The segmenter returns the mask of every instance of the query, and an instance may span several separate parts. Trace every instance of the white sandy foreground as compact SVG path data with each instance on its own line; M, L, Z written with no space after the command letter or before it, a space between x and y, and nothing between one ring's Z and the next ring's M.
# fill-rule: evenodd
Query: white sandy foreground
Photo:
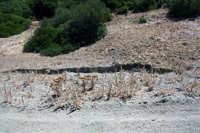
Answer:
M0 111L0 132L25 133L34 133L38 132L43 133L56 133L54 132L63 133L76 133L107 132L114 133L118 132L120 133L124 132L139 133L143 132L156 133L200 133L200 106L194 101L185 105L186 104L159 105L155 105L149 106L142 103L138 105L137 101L125 103L117 102L99 102L89 103L85 104L82 109L68 115L65 111L55 112L51 112L47 110L38 111L34 110L19 111L18 109L1 104Z

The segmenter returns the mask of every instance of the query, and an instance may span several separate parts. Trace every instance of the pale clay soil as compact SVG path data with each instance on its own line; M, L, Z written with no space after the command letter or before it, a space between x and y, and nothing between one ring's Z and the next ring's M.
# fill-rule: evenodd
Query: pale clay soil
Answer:
M200 19L173 19L166 17L167 13L166 8L144 13L140 13L136 14L130 13L126 15L114 16L113 20L107 23L108 31L108 35L96 43L65 55L53 57L42 57L38 54L30 53L23 53L23 46L26 42L33 34L35 29L39 26L39 22L33 22L29 29L20 34L7 38L0 38L0 132L5 133L46 133L65 132L74 133L107 132L113 133L117 132L152 133L200 133L200 43ZM138 72L132 71L127 71L122 68L120 72L110 73L100 73L96 72L92 73L81 73L65 72L54 74L48 72L41 74L39 70L36 73L30 70L48 69L56 70L68 68L73 68L78 70L84 67L92 68L113 66L115 64L139 64L144 65L148 64L153 68L160 68L172 70L170 73L149 73L142 69ZM147 24L138 24L139 18L144 15L147 19ZM20 69L26 69L31 71L16 71ZM57 87L59 93L55 92ZM60 97L55 98L56 95Z

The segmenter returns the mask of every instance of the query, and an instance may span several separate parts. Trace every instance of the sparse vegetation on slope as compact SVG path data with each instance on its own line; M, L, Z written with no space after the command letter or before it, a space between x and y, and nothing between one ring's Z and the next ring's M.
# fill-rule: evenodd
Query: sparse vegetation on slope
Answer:
M29 24L24 18L29 18L33 20L37 19L41 20L41 28L52 28L55 32L55 33L47 44L46 39L42 40L43 36L42 34L38 34L31 38L25 46L24 48L24 52L35 52L45 56L55 56L60 54L64 54L76 50L81 47L91 44L99 40L105 36L107 32L106 26L103 23L112 20L112 15L109 10L118 14L127 14L129 9L135 12L144 12L162 7L169 7L170 11L170 15L173 17L197 17L200 13L200 4L199 0L136 0L49 0L12 0L4 1L4 0L0 2L0 12L4 13L8 13L14 15L20 15L25 22L15 23L19 20L6 20L1 26L7 28L1 28L1 37L6 37L17 34L23 31L27 28L27 24ZM36 41L32 45L34 38L40 38L40 41ZM146 19L141 19L140 23L144 23ZM42 48L38 51L38 46ZM42 44L46 44L45 46Z

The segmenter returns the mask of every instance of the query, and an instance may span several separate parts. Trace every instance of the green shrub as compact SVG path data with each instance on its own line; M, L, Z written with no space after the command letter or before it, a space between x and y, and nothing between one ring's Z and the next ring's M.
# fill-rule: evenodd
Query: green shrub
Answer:
M7 0L0 2L0 12L8 14L13 14L27 18L31 18L33 15L33 13L31 9L28 5L28 0Z
M140 18L139 19L139 23L142 23L140 24L145 23L147 22L147 21L145 17L144 16Z
M48 46L48 48L41 50L40 55L45 56L50 56L51 57L56 56L62 54L62 49L63 51L62 47L61 47L57 44L52 44Z
M116 9L121 7L122 6L122 2L121 2L118 0L102 0L102 3L103 1L106 5L108 7L112 10L110 11L116 11Z
M96 40L94 41L97 41L103 38L103 36L104 38L107 33L108 32L105 24L100 24L99 26L98 24L96 36Z
M54 42L58 44L63 46L69 43L70 42L69 39L70 41L69 36L69 30L68 32L69 23L64 23L66 24L63 24L56 28L57 29L56 34L53 41Z
M170 0L170 4L169 2L170 8L170 15L173 17L195 17L199 15L200 15L200 0Z
M56 7L57 7L57 0L33 0L31 1L30 1L29 5L33 11L34 14L37 19L42 19L44 17L52 17L54 15Z
M51 20L50 20L46 17L44 17L40 22L40 26L43 27L52 27L52 23Z
M53 19L53 25L54 27L58 27L60 25L65 23L71 19L72 18L71 11L69 9L61 8L57 8L56 11L55 15Z
M27 29L31 22L31 20L29 19L25 19L19 16L12 14L6 14L0 13L0 37L8 37L13 35L18 34L22 32Z
M65 44L69 43L70 42L72 44L80 44L80 46L85 46L85 45L93 43L100 39L101 37L105 36L106 32L106 26L102 24L107 20L106 16L111 14L110 13L109 11L105 6L105 5L98 0L90 0L85 3L79 5L75 7L73 7L73 12L72 10L73 16L72 21L56 36L55 41L60 44L64 43ZM100 29L104 29L105 30L98 30ZM100 33L98 33L98 31L102 32Z
M64 54L68 54L66 53L72 52L80 48L81 47L77 44L72 44L74 45L70 44L67 44L63 47L62 52Z
M151 10L153 10L157 8L157 5L156 0L135 0L134 11L135 12L145 12Z
M158 8L162 7L166 8L164 7L169 7L169 0L158 0L157 4Z
M128 13L128 7L122 7L116 10L117 14L124 14Z
M134 3L134 0L100 0L105 3L107 7L111 9L112 12L114 12L121 9L122 10L121 8L126 7L128 7L128 9L133 9L134 5L133 7Z
M52 41L54 37L56 32L55 29L54 29L50 27L40 27L42 28L38 28L35 32L33 37L25 44L24 49L23 51L26 52L34 52L38 53L45 49L47 49L50 45L51 47L53 42Z
M88 1L86 0L59 0L58 3L58 7L61 8L70 9L73 5L77 5L83 2Z

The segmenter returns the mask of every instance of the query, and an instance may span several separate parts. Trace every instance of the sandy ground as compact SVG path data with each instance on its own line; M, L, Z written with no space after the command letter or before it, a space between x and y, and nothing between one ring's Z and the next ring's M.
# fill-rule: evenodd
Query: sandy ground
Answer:
M166 17L167 13L166 9L162 9L143 13L134 14L130 13L125 16L115 16L113 21L107 23L108 29L108 35L100 41L71 53L54 57L42 57L38 54L22 52L24 43L33 35L34 31L38 26L38 22L34 23L29 29L22 33L8 38L0 38L0 132L13 133L29 133L39 132L44 133L53 132L72 132L77 133L100 132L139 132L190 133L196 133L200 132L200 52L200 19L173 19ZM163 68L176 71L168 73L147 73L144 69L140 68L140 72L130 71L123 71L112 73L78 73L66 72L54 74L48 73L35 73L31 70L24 73L9 70L24 69L30 70L46 68L45 70L68 68L84 68L109 67L116 63L121 64L148 64L154 68ZM149 21L145 24L138 24L139 18L144 15ZM54 97L60 93L55 93L56 87L62 93L56 98ZM75 107L81 107L73 112L70 110ZM61 79L60 83L57 79Z
M18 110L8 106L6 112L2 104L0 110L0 132L26 133L28 132L33 133L39 132L44 133L66 132L68 133L72 132L76 133L99 132L108 132L112 133L117 132L117 133L126 132L138 133L139 132L152 133L150 132L159 133L174 133L172 132L181 133L196 133L200 132L200 108L199 104L175 105L149 106L145 107L139 106L133 103L100 103L92 103L87 104L80 110L68 115L64 112L52 113L48 111L35 111L31 110L24 112L19 112Z

